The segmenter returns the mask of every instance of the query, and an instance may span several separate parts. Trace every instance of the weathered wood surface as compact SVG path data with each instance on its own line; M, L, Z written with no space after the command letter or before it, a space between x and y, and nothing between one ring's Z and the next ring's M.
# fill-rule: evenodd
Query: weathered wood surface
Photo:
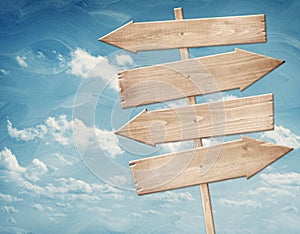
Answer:
M157 21L151 22L140 22L136 23L132 21L128 23L108 34L100 38L99 40L126 50L136 53L137 51L162 49L199 47L206 46L228 45L233 44L255 43L266 42L266 32L265 15L261 14L259 15L236 16L230 17L209 18L182 20Z
M202 147L186 151L139 160L133 161L129 163L138 193L140 195L201 184L242 177L251 177L293 149L290 148L246 137L242 137L241 140L234 141L210 147ZM205 160L209 160L209 156L204 160L209 150L213 150L220 146L218 157L215 162L207 172L203 174L200 170Z
M262 95L256 96L203 104L199 104L183 107L169 109L150 111L145 110L138 115L117 131L116 134L142 142L151 145L155 145L159 143L173 142L178 141L209 137L235 134L259 131L270 130L274 129L273 108L273 94Z
M181 98L211 93L239 88L243 90L258 80L283 63L285 61L239 49L237 49L233 52L227 53L175 62L140 68L124 71L119 74L119 83L121 95L122 107L125 108L165 101Z
M212 208L211 203L209 188L209 185L206 183L200 185L201 196L202 200L203 211L205 222L206 230L207 234L215 234L215 230L214 223ZM175 19L178 20L182 20L184 17L182 8L176 8L174 9ZM185 60L189 59L189 53L188 48L180 48L180 52L181 60ZM199 139L195 139L194 142L195 147L201 147L202 145L202 141L200 137ZM188 97L190 105L191 104L196 104L196 97L192 96Z

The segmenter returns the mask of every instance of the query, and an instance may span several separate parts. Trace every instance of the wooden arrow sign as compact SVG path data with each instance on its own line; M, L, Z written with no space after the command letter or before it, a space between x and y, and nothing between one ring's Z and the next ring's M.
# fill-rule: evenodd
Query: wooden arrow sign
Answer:
M129 162L138 193L140 195L184 187L201 184L242 177L251 177L287 153L292 150L292 148L281 146L258 140L244 137L240 140L234 141L211 147L202 147L186 151L139 160ZM207 153L212 147L220 147L219 153L216 161L206 173L202 174L200 170ZM186 165L184 168L182 165Z
M227 53L164 64L140 68L124 71L119 74L119 83L121 94L122 107L124 108L176 99L234 89L239 88L243 90L283 63L284 61L243 50L237 49L233 52Z
M130 22L125 25L106 35L99 39L99 40L126 50L136 53L137 51L163 49L210 46L236 44L253 43L266 42L265 16L262 13L261 15L227 17L199 19L162 21L150 22L142 22L138 23Z
M273 94L257 96L204 104L200 104L171 109L151 111L145 110L116 132L116 134L142 142L151 145L155 145L159 143L171 142L216 136L227 135L268 130L272 130L274 126L273 113Z
M139 195L196 185L200 185L202 201L207 233L215 233L208 183L242 177L251 177L293 149L245 137L240 140L225 143L208 147L202 147L202 138L268 130L272 130L274 126L273 94L270 94L203 104L196 104L195 96L200 95L239 88L243 90L280 65L284 61L243 50L237 49L233 52L198 58L189 59L188 47L196 47L266 42L266 33L265 16L261 15L183 20L183 13L181 7L174 10L176 20L157 22L144 22L138 23L130 22L101 38L99 40L132 52L148 50L179 48L182 61L128 70L120 73L119 77L122 105L125 108L188 97L191 106L170 109L151 111L144 110L115 133L150 145L162 143L195 139L196 149L129 162L137 190Z

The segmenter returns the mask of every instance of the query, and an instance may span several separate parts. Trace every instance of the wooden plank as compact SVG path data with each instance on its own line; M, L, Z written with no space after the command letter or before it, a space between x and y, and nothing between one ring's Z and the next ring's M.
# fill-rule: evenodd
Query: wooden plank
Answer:
M119 83L121 95L122 107L125 108L165 101L186 97L194 96L240 88L240 90L243 90L258 80L283 63L284 61L243 50L237 49L233 52L181 61L140 68L124 71L119 74Z
M206 228L206 232L210 234L214 234L215 232L214 222L211 203L210 197L209 186L206 182L205 184L201 184L200 187L202 202L204 216ZM175 19L178 20L182 20L184 17L182 8L176 8L174 9ZM180 52L181 60L185 60L189 59L189 53L188 48L180 48ZM199 139L195 139L194 142L195 147L201 147L202 145L202 141L200 137ZM188 97L190 105L191 104L196 104L196 97L192 96Z
M246 137L242 137L242 139L210 147L202 147L177 153L159 156L130 162L130 166L137 190L137 194L141 195L173 189L230 179L244 177L250 178L257 173L293 149L291 148L282 146ZM201 173L200 169L209 151L217 149L219 147L217 160L211 166L206 173Z
M142 22L136 23L132 21L126 24L112 32L100 38L99 40L126 50L136 53L137 51L163 49L182 48L223 45L266 42L266 32L265 15L261 14L259 15L237 16L230 17L210 18L183 20L156 21L154 22Z
M151 145L155 145L159 143L173 142L178 141L217 136L236 134L259 131L270 130L274 129L273 110L273 94L256 96L203 104L198 104L190 106L169 109L150 111L145 110L131 120L124 126L116 132L116 134L142 142Z

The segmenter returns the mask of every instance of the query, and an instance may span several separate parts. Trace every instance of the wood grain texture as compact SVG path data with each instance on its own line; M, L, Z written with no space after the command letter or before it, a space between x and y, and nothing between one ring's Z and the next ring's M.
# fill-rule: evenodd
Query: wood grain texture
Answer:
M124 71L119 74L119 83L121 95L122 107L126 108L141 105L165 101L217 92L239 88L243 90L258 80L283 63L284 61L243 50L237 49L233 52L175 62L140 68ZM186 60L189 56L183 55ZM183 50L181 48L181 55Z
M215 232L214 222L211 203L209 188L209 185L206 183L200 185L201 196L202 200L203 212L205 221L206 231L209 234L214 234ZM180 20L184 19L183 11L182 8L175 8L174 10L175 18L176 20ZM180 52L181 60L185 60L189 59L189 53L188 48L180 48ZM195 139L194 142L195 147L201 147L202 145L202 141L200 137L199 139ZM196 97L192 96L188 97L190 105L191 104L196 104Z
M200 184L200 189L202 201L203 210L205 222L206 229L206 233L209 234L215 234L215 230L213 214L212 210L211 199L210 195L209 184L207 183L202 183L204 184Z
M242 137L242 139L236 141L228 142L218 146L202 147L186 151L139 160L130 162L130 166L137 190L137 193L140 195L184 187L230 179L242 177L249 178L257 173L287 153L292 150L292 148L281 146L266 142L246 137ZM220 146L218 157L215 162L205 174L201 173L200 169L204 161L208 151ZM183 165L187 165L183 169Z
M178 141L209 137L235 134L259 131L270 130L274 129L273 108L273 94L263 95L216 102L204 104L199 104L183 107L169 109L150 111L145 110L131 120L124 126L116 132L116 134L142 142L151 145L155 145L159 143L173 142Z
M251 43L258 43L266 41L266 32L265 15L259 15L237 16L230 17L210 18L182 20L157 21L153 22L142 22L136 23L132 21L126 24L112 32L100 38L99 40L126 50L136 53L137 51L162 49L181 48L224 45Z

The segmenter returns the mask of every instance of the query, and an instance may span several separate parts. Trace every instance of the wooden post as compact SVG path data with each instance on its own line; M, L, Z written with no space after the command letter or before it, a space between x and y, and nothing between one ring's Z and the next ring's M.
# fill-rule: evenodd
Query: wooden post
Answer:
M203 210L205 220L206 230L207 234L215 234L215 232L213 216L210 197L209 186L207 183L200 185L200 189L201 193ZM183 12L182 8L176 8L174 9L175 19L178 20L183 20L184 18ZM189 58L189 53L188 48L180 48L181 61L182 60L190 59ZM202 142L201 138L199 139L194 140L194 143L195 147L200 147L202 146ZM192 106L192 104L196 104L196 97L189 97L189 102Z

